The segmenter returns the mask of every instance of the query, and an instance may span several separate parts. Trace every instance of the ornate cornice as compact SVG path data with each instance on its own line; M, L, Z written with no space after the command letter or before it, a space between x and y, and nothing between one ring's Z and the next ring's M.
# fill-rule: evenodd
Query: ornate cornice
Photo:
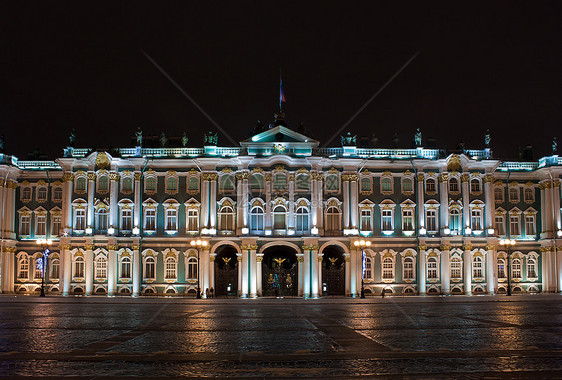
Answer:
M95 181L97 177L95 172L88 172L87 175L88 180L91 181Z
M216 181L218 178L218 174L216 173L203 173L202 178L205 181Z
M451 246L449 245L441 245L440 248L441 251L447 251L451 249Z
M107 245L107 250L112 251L117 251L119 248L119 246L117 245Z
M474 247L470 244L466 244L462 246L462 249L466 251L467 250L472 250L473 248Z
M90 251L95 249L95 245L91 244L86 244L85 246L84 244L84 249L87 250L89 250Z
M119 173L115 172L110 172L109 176L111 181L119 181L120 177Z
M470 175L466 173L460 176L462 184L463 183L468 183L470 179Z
M484 177L484 183L493 183L494 179L493 175L490 174L486 174Z
M496 246L494 245L487 245L486 244L485 249L489 251L493 251L496 250Z
M425 245L419 245L418 248L420 251L425 251L427 248L427 246Z
M135 171L134 176L135 181L140 181L140 180L142 177L142 173L140 172L136 172Z
M74 176L71 172L67 172L65 173L64 173L62 178L63 182L69 182L73 181L74 177Z

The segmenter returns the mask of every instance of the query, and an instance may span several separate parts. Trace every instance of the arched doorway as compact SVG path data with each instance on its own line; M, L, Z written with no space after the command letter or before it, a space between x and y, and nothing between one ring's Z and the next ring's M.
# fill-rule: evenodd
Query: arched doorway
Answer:
M337 245L330 245L323 250L322 271L322 295L331 296L345 296L345 264L343 248Z
M262 264L262 296L298 296L297 258L296 253L293 248L285 246L275 246L265 249Z
M219 247L218 252L217 250L214 263L215 267L215 287L214 292L216 296L237 296L238 286L238 262L236 249L230 245L224 245Z

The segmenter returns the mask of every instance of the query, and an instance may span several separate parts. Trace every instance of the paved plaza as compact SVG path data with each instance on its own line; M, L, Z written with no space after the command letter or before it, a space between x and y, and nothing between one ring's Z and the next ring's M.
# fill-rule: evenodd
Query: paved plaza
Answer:
M359 376L373 376L425 378L562 378L562 295L398 298L372 299L259 299L255 300L227 299L198 300L179 298L138 299L94 297L54 297L0 296L0 376L48 376L56 378L62 375L91 378L135 376L163 377L176 376L341 378Z

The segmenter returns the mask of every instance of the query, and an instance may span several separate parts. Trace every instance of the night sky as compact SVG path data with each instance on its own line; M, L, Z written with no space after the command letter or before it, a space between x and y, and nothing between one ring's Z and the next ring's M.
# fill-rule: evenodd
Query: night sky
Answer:
M388 5L395 2L336 3L308 2L201 2L167 4L156 2L149 6L120 2L83 4L50 2L38 3L3 2L0 8L0 67L0 133L6 136L6 152L24 159L36 147L50 158L60 157L72 128L76 129L76 147L131 147L131 138L139 125L146 135L180 136L185 130L190 140L188 146L202 146L204 132L217 129L143 54L144 50L237 142L251 135L258 119L269 124L278 108L280 67L283 72L287 120L294 129L302 122L323 144L418 50L419 55L346 129L357 135L376 135L379 147L394 147L393 134L399 134L399 147L410 147L416 127L421 129L424 138L434 138L438 147L454 149L462 139L468 148L482 149L485 130L490 128L495 158L516 158L517 147L532 143L535 159L550 153L552 138L559 133L562 120L562 4L558 2L465 2L466 6L422 2ZM232 145L225 136L219 134L219 146ZM339 136L331 145L339 145Z

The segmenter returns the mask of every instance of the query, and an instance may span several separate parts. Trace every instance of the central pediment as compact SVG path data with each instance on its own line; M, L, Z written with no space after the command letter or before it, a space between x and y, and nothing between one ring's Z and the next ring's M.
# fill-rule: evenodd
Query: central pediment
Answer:
M319 142L307 136L281 125L277 126L257 134L241 142L240 145L248 149L248 153L252 155L290 154L303 155L312 155L312 149L318 147Z

